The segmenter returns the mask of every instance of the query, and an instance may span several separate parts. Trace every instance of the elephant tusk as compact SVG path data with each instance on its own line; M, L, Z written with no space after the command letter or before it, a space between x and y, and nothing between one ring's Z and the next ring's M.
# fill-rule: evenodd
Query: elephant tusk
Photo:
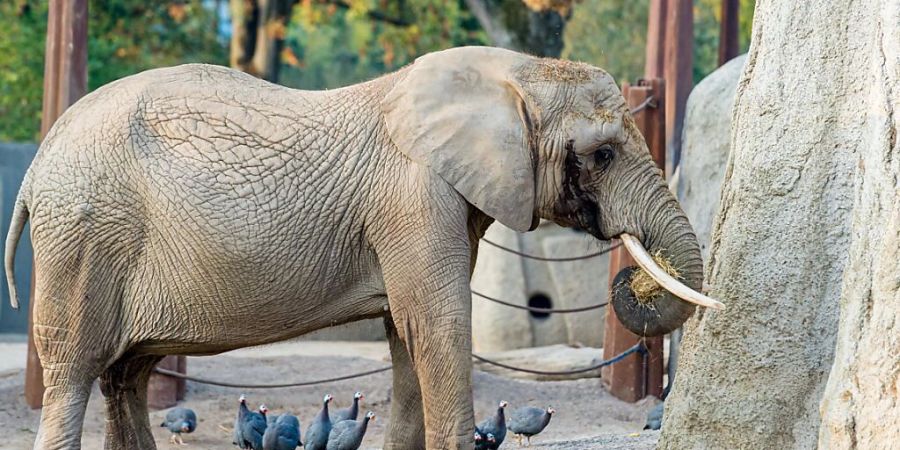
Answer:
M695 291L674 278L656 264L649 253L642 245L636 237L623 233L619 236L625 247L640 267L647 272L648 275L661 286L674 295L688 302L702 306L720 310L725 308L724 304Z

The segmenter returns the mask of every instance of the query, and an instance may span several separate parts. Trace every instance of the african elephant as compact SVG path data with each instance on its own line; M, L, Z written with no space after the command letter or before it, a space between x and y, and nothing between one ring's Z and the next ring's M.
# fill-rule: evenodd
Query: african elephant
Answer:
M35 261L34 337L47 387L35 449L77 448L92 380L98 378L107 403L107 448L154 448L146 407L146 384L152 368L165 354L206 355L286 339L336 324L384 315L394 367L392 413L385 448L473 448L470 278L479 239L494 219L520 232L534 228L541 218L580 228L603 240L621 236L667 254L688 287L700 289L702 265L694 232L654 163L613 79L604 71L584 64L537 58L495 48L465 47L428 54L396 72L365 83L329 91L293 91L220 66L190 65L152 70L111 83L80 100L60 118L42 144L20 190L7 243L6 266L10 284L15 246L29 216ZM635 315L624 318L632 329L656 335L681 325L695 306L665 294L650 304L634 303Z

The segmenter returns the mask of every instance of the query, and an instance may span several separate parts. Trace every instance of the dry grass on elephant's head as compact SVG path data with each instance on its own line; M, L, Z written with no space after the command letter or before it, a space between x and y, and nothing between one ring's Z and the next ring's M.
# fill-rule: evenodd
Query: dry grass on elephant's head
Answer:
M664 293L664 289L644 270L640 268L634 272L630 281L630 287L633 292L638 302L645 304L651 302L658 296ZM678 271L665 256L663 256L661 251L658 251L652 256L657 265L674 278L681 279L681 276Z

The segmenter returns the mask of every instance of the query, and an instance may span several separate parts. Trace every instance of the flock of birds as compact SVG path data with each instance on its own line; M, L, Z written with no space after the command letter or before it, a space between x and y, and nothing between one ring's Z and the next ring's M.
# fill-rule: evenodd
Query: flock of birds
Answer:
M293 450L301 446L307 450L357 450L361 445L369 422L375 420L375 414L369 410L362 419L357 420L359 412L359 401L365 397L361 392L355 392L352 406L330 413L328 407L333 398L330 394L324 396L322 408L307 428L305 437L301 439L300 421L296 416L289 414L274 415L262 404L255 412L249 409L244 395L240 395L238 410L233 429L233 444L242 449L259 450ZM507 401L501 401L495 414L477 424L474 434L475 448L482 450L497 450L505 439L508 431L514 435L520 447L524 438L528 446L532 437L542 432L555 412L553 408L522 407L513 411L507 420L505 410L508 405ZM161 426L167 428L172 434L169 442L183 444L182 433L192 433L196 429L197 416L190 408L179 407L170 410Z

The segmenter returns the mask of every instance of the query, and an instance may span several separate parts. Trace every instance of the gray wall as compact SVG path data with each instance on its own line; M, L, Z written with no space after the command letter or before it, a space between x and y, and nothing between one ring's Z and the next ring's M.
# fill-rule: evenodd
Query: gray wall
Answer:
M0 143L0 242L5 243L5 239L8 232L14 203L23 177L37 150L37 144L20 144ZM16 280L20 298L20 307L17 312L10 307L9 292L5 276L0 277L0 333L25 333L27 329L27 314L29 301L32 255L29 230L27 227L20 241L16 255ZM4 255L0 260L5 260L5 245L0 245L0 255Z

